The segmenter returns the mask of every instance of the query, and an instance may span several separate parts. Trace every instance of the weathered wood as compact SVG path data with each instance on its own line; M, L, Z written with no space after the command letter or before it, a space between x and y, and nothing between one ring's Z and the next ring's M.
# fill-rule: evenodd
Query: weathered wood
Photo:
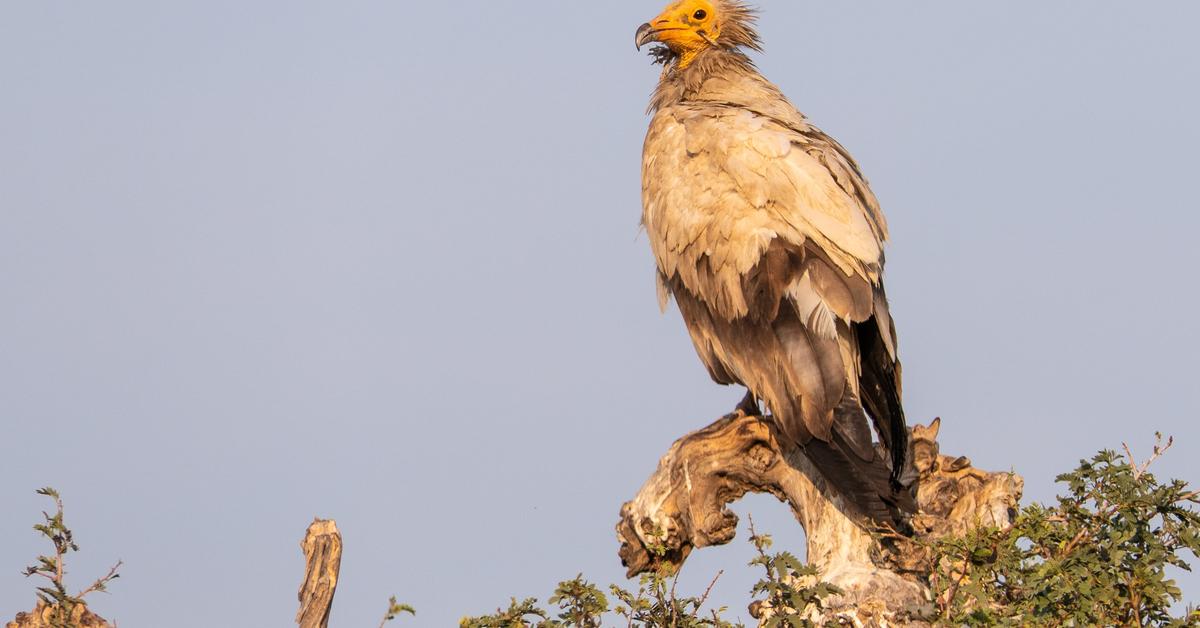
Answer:
M106 620L90 611L84 603L76 603L67 617L61 617L56 606L47 605L44 601L39 600L32 611L18 613L13 621L7 623L5 628L55 628L63 625L65 619L66 624L75 628L114 628Z
M890 621L912 608L928 601L925 547L901 534L872 528L825 479L799 449L782 450L770 419L735 412L675 442L633 500L623 505L617 531L621 546L619 553L630 577L653 568L657 561L677 569L694 548L727 543L734 538L738 518L726 506L749 492L769 493L788 504L806 534L808 562L820 570L821 579L840 587L845 593L830 600L835 616L868 624ZM970 466L970 460L940 455L936 440L940 421L912 429L912 452L921 476L917 499L922 511L911 519L916 539L930 539L980 523L1009 524L1023 486L1020 477L1009 473L986 473ZM657 560L650 546L662 556Z
M342 540L335 521L316 519L309 527L301 544L306 560L306 575L298 593L300 607L295 620L301 628L327 628L328 621L338 580L342 550Z

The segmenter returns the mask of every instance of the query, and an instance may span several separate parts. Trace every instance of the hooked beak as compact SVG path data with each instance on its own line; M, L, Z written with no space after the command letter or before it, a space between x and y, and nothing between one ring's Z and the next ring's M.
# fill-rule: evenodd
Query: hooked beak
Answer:
M635 43L636 47L640 52L640 48L647 43L659 41L657 30L649 23L645 23L637 28L635 35Z

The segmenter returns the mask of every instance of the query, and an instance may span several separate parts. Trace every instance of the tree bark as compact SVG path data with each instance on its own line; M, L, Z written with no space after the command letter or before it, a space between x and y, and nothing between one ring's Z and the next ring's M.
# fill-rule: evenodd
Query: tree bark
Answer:
M301 544L307 563L305 579L298 592L300 607L295 620L301 628L326 628L327 626L339 575L342 550L342 540L335 521L316 519L309 527Z
M822 580L838 586L844 593L827 600L830 610L826 619L840 618L865 625L895 623L929 600L927 551L923 543L979 524L1010 525L1024 484L1019 476L1009 473L987 473L971 467L969 459L941 456L936 440L940 421L912 428L911 453L919 471L918 514L912 517L912 534L877 529L854 511L799 449L783 450L770 418L733 413L676 441L634 498L623 505L617 531L621 546L619 553L630 577L662 565L677 570L694 548L727 543L734 538L738 519L726 506L749 492L769 493L788 504L806 534L808 563L818 568Z

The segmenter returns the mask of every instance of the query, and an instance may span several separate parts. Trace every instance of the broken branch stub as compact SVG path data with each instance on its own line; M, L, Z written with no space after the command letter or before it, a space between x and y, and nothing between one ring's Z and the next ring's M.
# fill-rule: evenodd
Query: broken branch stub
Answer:
M327 626L339 575L342 550L342 540L335 521L316 519L309 527L301 544L306 560L306 575L298 593L300 607L295 620L301 628L326 628Z

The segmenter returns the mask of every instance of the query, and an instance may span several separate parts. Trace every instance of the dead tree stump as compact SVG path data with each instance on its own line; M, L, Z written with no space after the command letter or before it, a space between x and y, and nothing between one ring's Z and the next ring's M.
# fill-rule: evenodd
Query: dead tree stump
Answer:
M54 628L65 623L70 626L80 628L114 628L106 620L90 611L84 603L77 603L72 607L68 617L59 612L59 607L55 605L48 605L40 599L32 611L18 613L13 621L7 623L5 628Z
M630 577L654 568L657 560L677 569L695 548L728 543L735 535L738 518L726 506L749 492L769 493L788 504L806 536L808 562L819 569L822 579L839 587L844 593L828 601L831 615L863 625L895 623L913 609L930 601L923 545L891 532L875 529L853 512L800 449L783 450L770 419L734 413L677 440L633 499L622 506L617 531L621 545L619 553ZM940 420L928 426L916 426L911 433L912 455L921 474L918 496L920 512L912 518L916 541L929 540L982 523L1009 526L1024 485L1020 477L1010 473L989 473L973 468L968 459L941 455L936 440ZM655 546L659 559L648 548Z
M327 626L339 575L342 550L342 540L335 521L316 519L309 527L301 544L306 560L306 575L298 593L300 607L295 620L301 628L326 628Z

